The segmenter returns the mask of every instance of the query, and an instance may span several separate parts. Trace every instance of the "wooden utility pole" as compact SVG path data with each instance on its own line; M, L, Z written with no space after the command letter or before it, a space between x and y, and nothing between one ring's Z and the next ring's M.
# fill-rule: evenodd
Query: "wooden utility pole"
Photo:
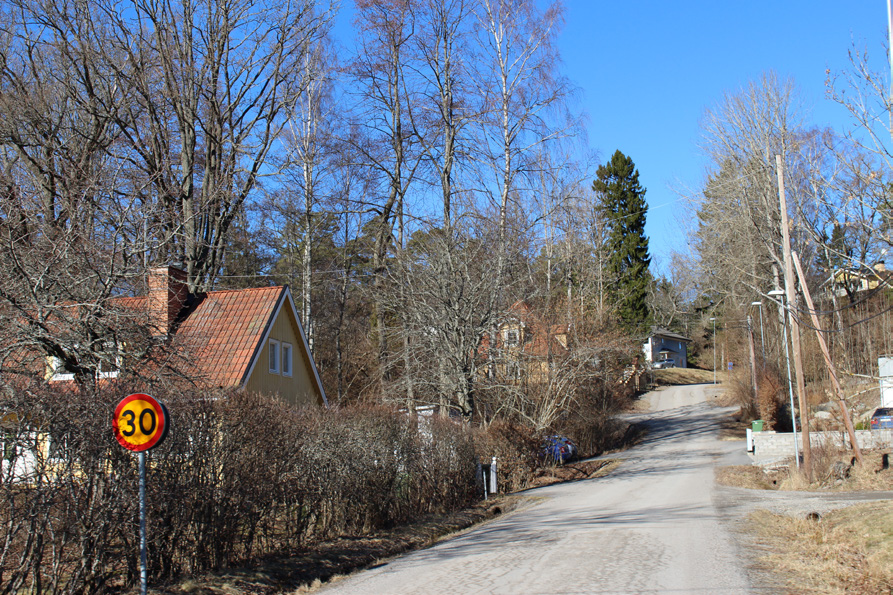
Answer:
M830 353L824 338L823 333L806 281L799 258L796 252L792 252L793 261L796 268L804 298L827 366L837 395L841 412L855 456L859 464L863 463L861 452L856 439L855 433L846 404L845 397L837 375L836 368L831 360Z
M795 283L791 253L789 224L786 202L782 159L780 155L776 155L777 176L779 193L782 240L782 246L784 258L784 276L786 300L785 314L791 322L791 335L792 355L794 360L798 403L800 412L803 465L808 481L812 482L811 452L808 413L808 405L806 392L800 341L800 327L798 319L790 313L796 305Z

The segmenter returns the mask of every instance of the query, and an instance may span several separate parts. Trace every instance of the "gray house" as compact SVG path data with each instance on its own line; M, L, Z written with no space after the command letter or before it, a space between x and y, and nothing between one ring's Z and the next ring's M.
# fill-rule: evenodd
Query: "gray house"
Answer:
M692 340L683 336L662 328L654 327L643 347L646 362L653 364L672 359L676 367L687 368L687 347Z

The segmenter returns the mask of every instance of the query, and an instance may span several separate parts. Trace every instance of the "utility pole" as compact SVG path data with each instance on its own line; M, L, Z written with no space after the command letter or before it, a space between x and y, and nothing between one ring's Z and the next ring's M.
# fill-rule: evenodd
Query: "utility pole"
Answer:
M839 405L855 456L860 465L863 463L861 452L856 439L855 433L846 404L844 394L838 379L835 367L831 359L829 350L823 336L823 332L805 279L799 258L796 252L792 252L792 256L799 278L805 301L810 314L820 347L839 401Z
M798 319L791 314L797 303L795 289L795 284L791 252L789 224L785 194L783 163L780 155L776 155L776 161L781 220L782 244L784 259L784 279L787 304L785 314L791 321L791 332L792 354L794 360L798 402L800 410L803 465L808 481L812 482L811 451L808 413L808 409L800 341L800 328Z

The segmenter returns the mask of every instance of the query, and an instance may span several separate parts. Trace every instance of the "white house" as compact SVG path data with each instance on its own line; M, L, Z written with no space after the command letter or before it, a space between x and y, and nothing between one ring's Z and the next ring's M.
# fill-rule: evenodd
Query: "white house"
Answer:
M642 345L646 362L653 363L669 360L673 360L676 367L687 368L687 345L693 341L690 339L665 329L654 327L646 342Z

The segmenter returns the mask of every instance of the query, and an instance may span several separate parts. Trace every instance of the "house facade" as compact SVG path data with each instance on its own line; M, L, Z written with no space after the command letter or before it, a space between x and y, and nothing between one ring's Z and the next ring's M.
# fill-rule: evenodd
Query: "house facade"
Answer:
M879 261L871 267L853 268L843 268L834 270L830 279L831 289L837 297L841 297L874 290L883 285L890 287L893 283L893 271L886 271L885 261Z
M650 364L668 360L673 360L675 367L687 368L687 352L691 339L665 329L654 327L643 347L645 361Z
M505 319L498 327L496 340L491 343L489 336L484 339L484 350L488 357L492 357L497 373L508 380L519 381L523 379L533 382L540 382L548 380L550 367L555 360L565 357L568 353L568 326L564 324L549 324L541 319L525 301L518 301L511 307Z

